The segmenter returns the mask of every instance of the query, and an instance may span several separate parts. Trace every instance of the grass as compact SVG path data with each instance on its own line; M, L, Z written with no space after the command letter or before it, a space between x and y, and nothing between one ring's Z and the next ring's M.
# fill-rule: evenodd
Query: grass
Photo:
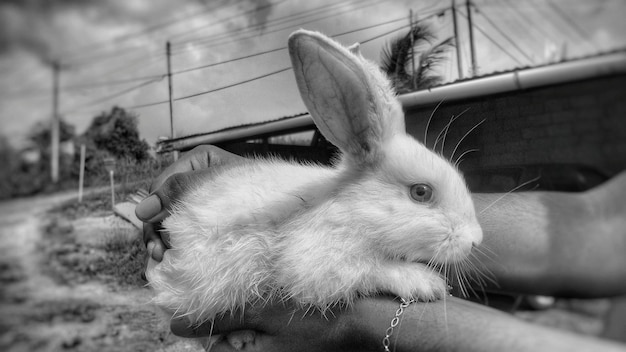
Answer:
M123 286L141 287L146 283L141 276L144 269L147 256L146 250L138 230L130 226L114 226L110 228L95 227L93 233L83 234L77 234L73 224L76 220L87 217L104 218L112 214L111 197L110 192L98 192L84 198L80 204L75 200L66 201L48 211L47 218L42 227L44 241L38 246L46 254L47 262L46 269L50 275L60 282L65 284L80 283L92 280ZM116 199L122 199L136 189L129 189L129 192L121 192L116 194ZM89 241L79 240L79 238L85 238L94 239ZM102 242L96 239L103 238Z
M83 283L91 280L95 280L124 287L141 287L146 283L141 276L144 269L147 253L140 237L135 233L131 233L125 228L113 228L109 234L105 234L103 243L85 243L77 241L76 234L65 229L59 230L54 225L46 227L53 230L40 247L46 254L47 260L46 271L59 282L64 284ZM102 236L102 234L93 233L92 236Z

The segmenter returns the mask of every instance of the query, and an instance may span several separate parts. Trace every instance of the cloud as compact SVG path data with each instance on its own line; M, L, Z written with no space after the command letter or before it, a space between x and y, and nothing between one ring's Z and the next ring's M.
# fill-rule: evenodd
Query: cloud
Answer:
M61 73L61 114L80 131L101 111L109 111L112 105L133 106L167 99L167 81L163 80L132 90L143 83L143 77L159 77L165 73L165 40L173 42L172 67L174 71L201 66L284 46L290 32L300 26L330 34L342 33L398 18L398 22L337 37L341 43L349 44L371 38L405 24L409 8L423 15L449 5L435 0L416 3L410 0L364 1L345 2L293 0L0 0L0 121L6 134L17 140L36 121L48 120L51 115L51 60L61 59L64 67ZM175 102L176 131L188 133L205 132L238 124L262 121L302 112L303 107L294 84L292 73L285 73L218 92ZM174 76L174 96L178 97L218 88L289 66L286 50ZM624 45L624 0L605 0L606 6L591 6L589 2L579 0L566 9L581 9L570 13L592 23L594 41L606 48ZM545 40L534 31L513 31L506 16L501 4L476 0L477 4L509 33L519 44L543 54ZM153 143L158 135L169 135L169 111L167 103L137 110L142 137ZM475 33L481 73L512 68L517 64L480 34ZM381 47L392 35L365 43L361 48L366 57L378 61ZM567 36L549 23L535 20L536 25L556 38L566 40ZM449 19L445 17L433 25L445 35L451 32ZM324 6L332 9L312 16L299 16L302 12ZM527 5L519 10L529 18L537 14L536 8ZM246 35L247 39L239 40L238 30L260 26ZM274 19L296 15L296 20L275 25ZM477 14L476 21L495 37L494 31ZM135 79L126 83L98 85L96 83ZM450 60L442 67L452 73L454 61ZM206 42L216 35L220 36L219 44ZM75 85L96 85L88 88L67 88ZM467 44L465 28L462 24L461 34ZM499 43L514 51L501 37ZM470 62L465 53L464 64ZM558 0L563 5L570 0Z
M101 43L105 46L112 44L119 45L123 42L131 42L132 37L146 35L140 40L153 39L164 39L148 35L185 23L184 19L204 13L210 15L212 11L216 13L233 2L227 0L181 1L159 0L111 0L107 1L91 0L21 0L9 1L5 0L0 2L0 54L17 49L27 50L41 58L43 62L64 58L69 53L76 52L76 48L85 47ZM225 23L230 26L263 24L271 13L273 8L269 0L257 1L250 0L237 3L236 7L230 6L231 10L238 9L248 14L239 25L235 20Z

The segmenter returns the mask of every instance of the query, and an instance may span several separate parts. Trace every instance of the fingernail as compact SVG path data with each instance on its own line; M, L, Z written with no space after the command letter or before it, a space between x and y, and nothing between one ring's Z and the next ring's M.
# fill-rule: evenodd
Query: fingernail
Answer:
M153 252L156 245L154 242L155 241L149 241L147 244L147 251L150 257L153 257Z
M153 249L151 253L151 256L155 261L160 262L163 260L164 251L162 247L156 242L154 242L152 247Z
M136 206L135 213L137 217L141 220L148 220L157 215L161 210L161 201L157 195L151 195L143 200Z
M191 325L187 319L179 318L173 318L170 324L170 329L173 334L177 336L184 337L192 337L196 336L196 333Z

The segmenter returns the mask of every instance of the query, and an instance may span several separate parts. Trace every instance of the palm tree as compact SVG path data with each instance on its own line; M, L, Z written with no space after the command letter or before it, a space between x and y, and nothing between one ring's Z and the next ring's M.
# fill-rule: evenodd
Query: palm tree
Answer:
M387 74L393 83L396 90L399 94L421 89L428 88L439 84L443 81L443 77L435 73L435 66L446 59L445 55L449 49L455 46L454 37L449 37L435 45L431 45L435 37L430 27L424 24L415 24L406 34L397 38L392 41L383 49L381 67Z

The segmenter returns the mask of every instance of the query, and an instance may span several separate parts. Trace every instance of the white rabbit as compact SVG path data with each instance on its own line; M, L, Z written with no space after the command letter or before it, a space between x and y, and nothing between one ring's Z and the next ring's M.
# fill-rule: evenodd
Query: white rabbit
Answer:
M193 323L206 322L223 313L235 311L256 300L289 299L305 307L313 307L322 311L336 304L349 304L360 296L385 292L408 299L435 300L447 293L447 282L428 263L439 264L465 261L473 246L481 242L482 231L477 221L472 199L461 175L447 160L432 152L405 132L403 111L384 74L372 63L319 33L299 30L289 37L289 50L301 96L321 133L341 150L342 156L334 167L295 163L274 159L260 159L250 163L232 166L205 182L191 187L162 225L171 235L171 249L166 251L163 261L148 271L148 280L156 292L155 302L169 313L189 317Z

